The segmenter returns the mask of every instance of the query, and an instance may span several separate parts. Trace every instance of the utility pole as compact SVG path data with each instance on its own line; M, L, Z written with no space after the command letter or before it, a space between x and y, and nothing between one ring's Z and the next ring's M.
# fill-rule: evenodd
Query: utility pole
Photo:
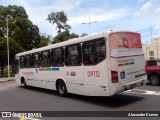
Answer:
M93 23L99 22L97 21L92 21L91 23L90 18L89 16L89 22L85 23L81 23L84 24L88 24L89 26L89 35L90 33L90 25Z
M10 68L9 55L9 37L8 36L9 32L8 23L9 17L8 15L6 20L7 24L7 48L8 60L8 78L10 78Z

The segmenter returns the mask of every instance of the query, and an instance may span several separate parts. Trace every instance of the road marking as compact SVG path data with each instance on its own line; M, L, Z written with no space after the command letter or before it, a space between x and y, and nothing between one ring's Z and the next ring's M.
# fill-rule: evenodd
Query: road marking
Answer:
M145 90L135 89L131 89L133 90L124 91L127 93L133 93L140 94L153 95L160 95L160 91L153 91Z
M42 120L40 119L34 118L24 117L25 119L23 120ZM21 117L17 117L20 118L21 120Z
M21 120L25 120L25 117L22 116L20 119Z

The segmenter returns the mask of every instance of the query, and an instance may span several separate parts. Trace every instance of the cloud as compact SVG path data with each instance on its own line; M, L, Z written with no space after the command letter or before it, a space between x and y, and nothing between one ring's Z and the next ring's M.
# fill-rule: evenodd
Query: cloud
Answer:
M146 2L148 3L143 4L143 5L140 9L140 11L145 11L149 9L151 7L152 3L151 1Z
M134 14L135 17L141 17L146 15L146 13L147 15L149 11L152 6L154 1L153 0L149 0L151 1L148 1L142 5L139 11L135 13Z
M145 1L146 0L137 0L137 3L141 3Z
M153 30L154 28L155 32L156 36L160 36L160 24L156 24L158 25L154 25Z
M18 0L17 2L22 6L24 7L27 13L28 14L32 14L32 10L30 6L29 6L25 0Z
M160 30L160 24L158 24L154 26L155 31L156 30Z
M156 9L155 12L160 14L160 7Z
M141 32L143 37L145 36L146 37L142 40L148 40L150 34L150 30L149 29L151 24L153 27L153 35L160 34L159 24L160 24L159 20L160 18L159 14L160 12L160 4L159 0L138 0L127 2L124 0L120 1L114 0L104 0L100 2L95 0L94 1L90 0L36 0L2 0L2 5L10 5L8 4L16 5L20 5L24 7L29 17L29 19L34 23L32 24L38 25L39 28L41 33L45 33L53 36L57 35L56 26L49 23L46 19L48 15L49 14L53 11L56 12L62 10L66 13L69 19L68 24L70 24L72 28L71 31L75 33L81 34L85 32L86 30L88 33L88 27L87 25L83 25L80 23L85 23L89 22L89 16L90 18L90 22L97 21L99 21L95 24L91 25L91 33L98 32L100 32L111 29L120 29L133 30Z
M40 27L41 32L45 33L45 29L47 33L52 35L55 36L56 34L55 24L54 26L47 21L46 21L48 14L49 14L53 11L60 11L62 10L66 12L64 13L66 13L72 10L80 5L83 1L84 0L76 0L78 1L71 0L67 1L69 0L61 0L57 1L57 0L52 1L48 0L45 0L45 3L44 0L17 0L20 5L24 7L29 17L29 18L33 23L34 24L38 25L39 29Z
M80 14L76 16L71 16L69 19L68 25L69 24L74 27L75 26L79 25L83 23L89 23L89 19L90 17L90 22L98 21L99 22L107 21L111 21L119 19L127 15L127 10L123 8L119 9L117 9L112 11L106 12L106 10L98 9L100 10L96 9L94 9L96 10L92 9L92 12L87 12L83 14Z

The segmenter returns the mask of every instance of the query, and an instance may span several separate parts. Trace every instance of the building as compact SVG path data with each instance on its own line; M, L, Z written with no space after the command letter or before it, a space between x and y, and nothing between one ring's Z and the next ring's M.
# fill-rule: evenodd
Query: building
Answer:
M160 37L156 37L154 38L153 38L150 44L144 44L142 45L145 57L145 59L160 59Z

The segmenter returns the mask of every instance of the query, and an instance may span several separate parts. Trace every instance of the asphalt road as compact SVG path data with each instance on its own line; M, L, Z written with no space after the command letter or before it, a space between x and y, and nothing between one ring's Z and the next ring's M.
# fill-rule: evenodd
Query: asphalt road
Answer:
M68 97L62 97L58 96L56 92L51 90L47 90L38 88L31 87L25 88L16 86L15 81L8 81L10 82L6 82L0 83L0 111L155 111L160 111L160 86L154 86L146 85L142 87L137 88L130 91L125 92L115 95L111 97L90 97L70 94ZM47 117L49 118L38 118L41 120L78 120L82 119L91 120L142 120L159 120L160 118L160 117L107 117L56 117L52 118ZM20 118L0 118L0 120L20 120ZM115 116L116 116L116 112L115 112ZM30 119L32 118L27 118Z

